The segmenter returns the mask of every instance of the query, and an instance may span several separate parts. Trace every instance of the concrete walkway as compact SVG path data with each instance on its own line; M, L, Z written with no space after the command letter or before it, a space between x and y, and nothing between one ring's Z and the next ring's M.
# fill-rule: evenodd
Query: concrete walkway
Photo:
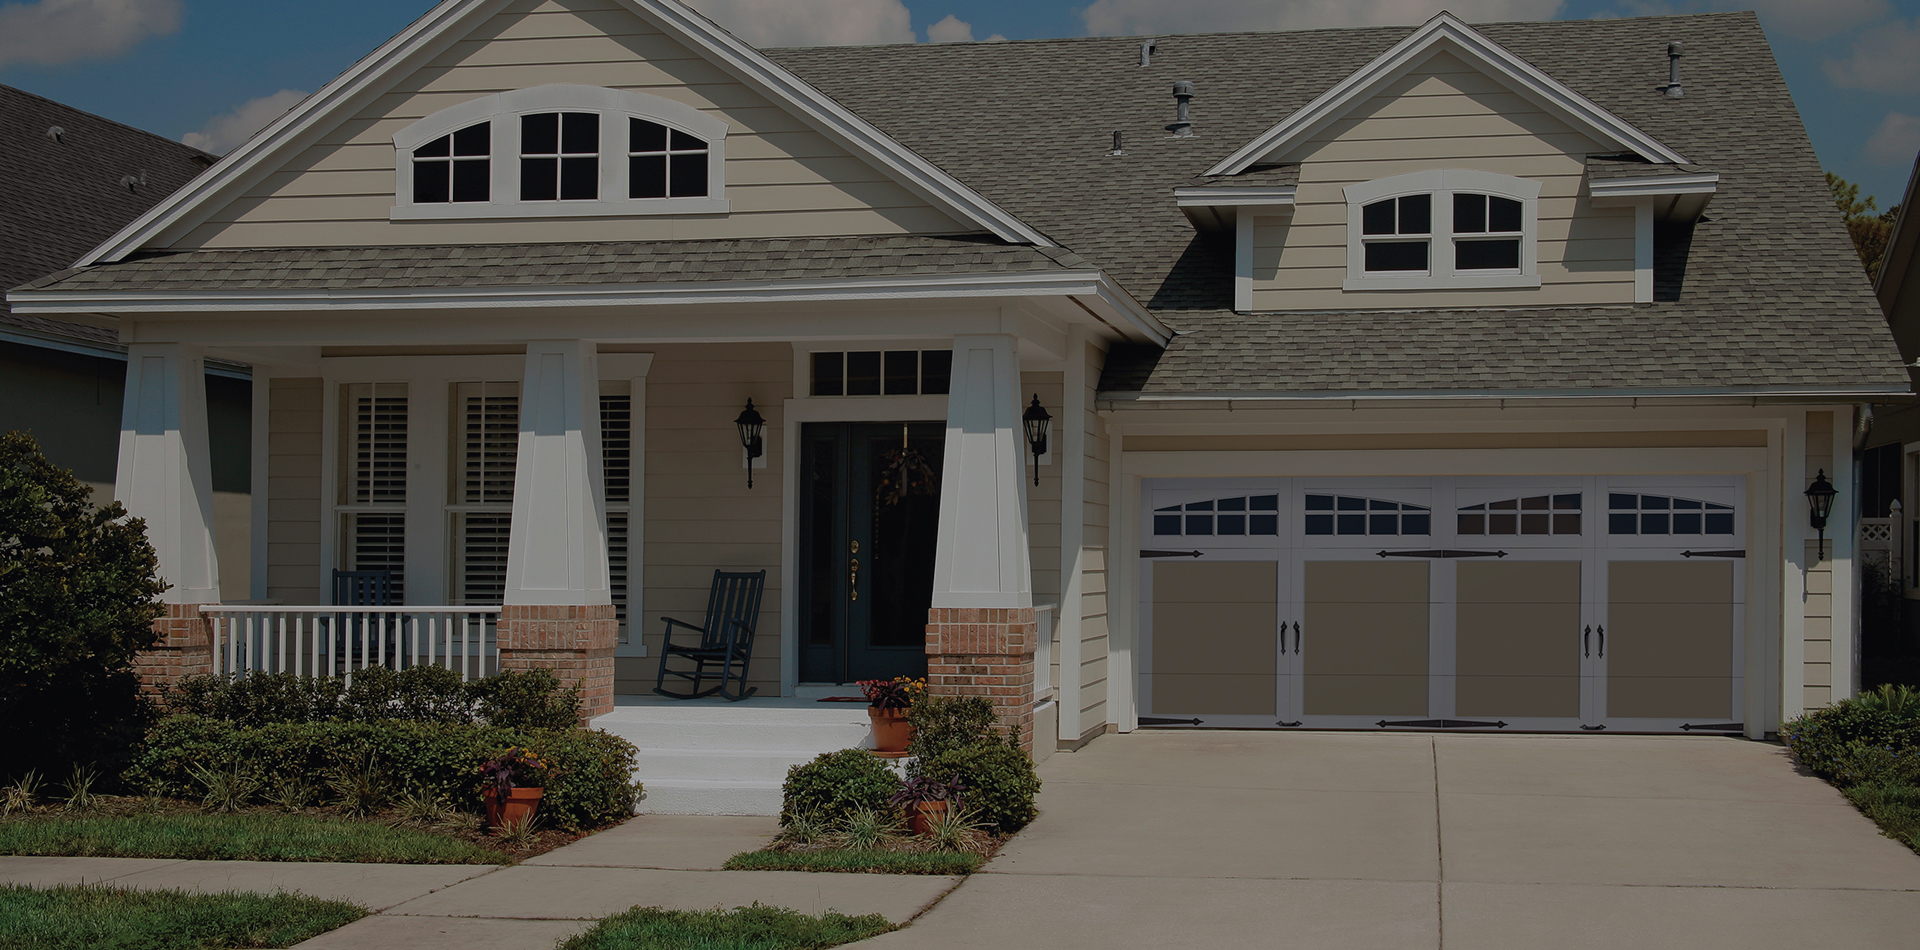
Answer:
M997 947L1125 948L1286 946L1290 950L1618 950L1686 946L1689 950L1909 946L1920 929L1920 856L1884 837L1823 781L1796 774L1779 746L1722 738L1575 737L1160 731L1108 737L1043 764L1042 818L963 884L941 877L717 871L728 855L759 847L775 829L773 819L649 815L511 868L0 857L0 883L109 882L128 886L295 891L356 901L378 912L300 948L539 950L635 904L700 909L762 903L813 912L880 913L913 926L857 945L885 950Z
M1728 738L1567 737L1157 731L1105 737L1075 755L1055 755L1043 765L1042 817L988 865L910 927L860 944L876 948L1047 947L1053 950L1207 946L1377 950L1600 950L1909 946L1920 931L1920 856L1882 835L1824 782L1795 773L1781 747Z

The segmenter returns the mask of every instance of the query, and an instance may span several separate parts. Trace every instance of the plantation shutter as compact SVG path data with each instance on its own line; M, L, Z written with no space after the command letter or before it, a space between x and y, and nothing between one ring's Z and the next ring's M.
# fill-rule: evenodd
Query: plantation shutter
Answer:
M619 628L619 643L629 643L628 547L632 476L632 400L629 394L602 394L600 398L600 407L604 486L607 509L608 555L611 595Z
M342 566L348 571L390 571L392 597L399 603L404 595L405 504L407 499L408 397L405 383L357 383L342 387L343 473L342 486L343 527Z
M458 604L500 604L504 598L516 460L519 435L519 384L515 382L460 383L456 390L454 435L457 441L454 584Z

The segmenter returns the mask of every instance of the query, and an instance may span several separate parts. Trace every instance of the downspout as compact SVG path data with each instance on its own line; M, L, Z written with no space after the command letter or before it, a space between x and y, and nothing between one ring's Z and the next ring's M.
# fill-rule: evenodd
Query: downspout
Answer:
M1862 499L1864 446L1870 435L1874 420L1872 404L1862 403L1857 406L1852 444L1852 485L1854 516L1852 523L1854 534L1853 548L1852 593L1853 606L1851 619L1852 659L1848 696L1859 696L1862 682L1862 639L1865 608L1865 589L1859 538L1864 510Z

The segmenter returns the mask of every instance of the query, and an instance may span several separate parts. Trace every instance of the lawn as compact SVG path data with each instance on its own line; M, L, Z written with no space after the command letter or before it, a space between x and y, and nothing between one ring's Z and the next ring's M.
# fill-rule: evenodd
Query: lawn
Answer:
M976 870L985 859L979 854L956 852L909 852L880 849L823 849L800 851L763 850L740 853L729 859L723 867L727 870L767 870L952 875L966 875Z
M656 907L637 907L603 920L589 930L560 944L557 950L805 950L819 950L871 937L895 929L882 915L851 917L830 911L816 917L783 908L757 906L700 912L666 910Z
M22 855L277 861L320 861L422 864L510 864L515 859L500 851L433 831L361 821L295 814L196 814L75 815L55 814L0 819L0 854Z
M0 884L0 946L55 950L210 950L232 948L284 948L366 916L367 910L350 904L288 894L266 895L239 893L197 894L168 890L130 890L96 886L58 886L43 888Z

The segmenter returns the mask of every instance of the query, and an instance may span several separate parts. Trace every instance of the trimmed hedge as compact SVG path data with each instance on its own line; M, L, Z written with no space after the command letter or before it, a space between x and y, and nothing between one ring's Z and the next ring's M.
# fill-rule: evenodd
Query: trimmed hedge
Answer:
M254 727L275 723L403 721L425 723L485 724L521 728L567 729L578 724L580 701L578 686L563 688L551 669L508 671L466 682L453 670L427 665L397 671L376 667L355 672L350 685L341 678L258 672L183 678L166 692L165 701L169 712L192 714Z
M1894 710L1871 694L1865 697L1845 700L1788 721L1781 727L1781 737L1805 768L1843 787L1867 783L1912 784L1920 774L1915 763L1920 761L1920 712L1910 708Z
M1038 816L1035 801L1041 784L1030 757L1021 748L990 742L983 742L947 751L915 763L912 769L914 775L939 781L958 781L961 785L960 798L966 808L976 810L982 822L993 825L1002 833L1017 832Z
M895 810L888 799L902 788L902 781L892 768L864 749L846 749L819 755L811 762L790 767L783 785L782 827L786 826L797 816L806 815L825 825L836 825L855 812L865 808L885 815Z
M545 821L569 831L631 817L637 790L632 778L637 750L627 741L604 732L578 729L525 729L457 723L405 722L275 722L253 726L184 713L167 717L149 731L146 744L124 775L131 785L163 794L197 796L201 788L190 771L197 765L221 771L239 770L266 792L285 782L304 783L324 797L327 780L346 771L365 770L369 764L383 774L389 796L422 786L459 807L476 810L482 805L482 779L474 769L493 754L516 744L536 751L557 765L540 806Z

